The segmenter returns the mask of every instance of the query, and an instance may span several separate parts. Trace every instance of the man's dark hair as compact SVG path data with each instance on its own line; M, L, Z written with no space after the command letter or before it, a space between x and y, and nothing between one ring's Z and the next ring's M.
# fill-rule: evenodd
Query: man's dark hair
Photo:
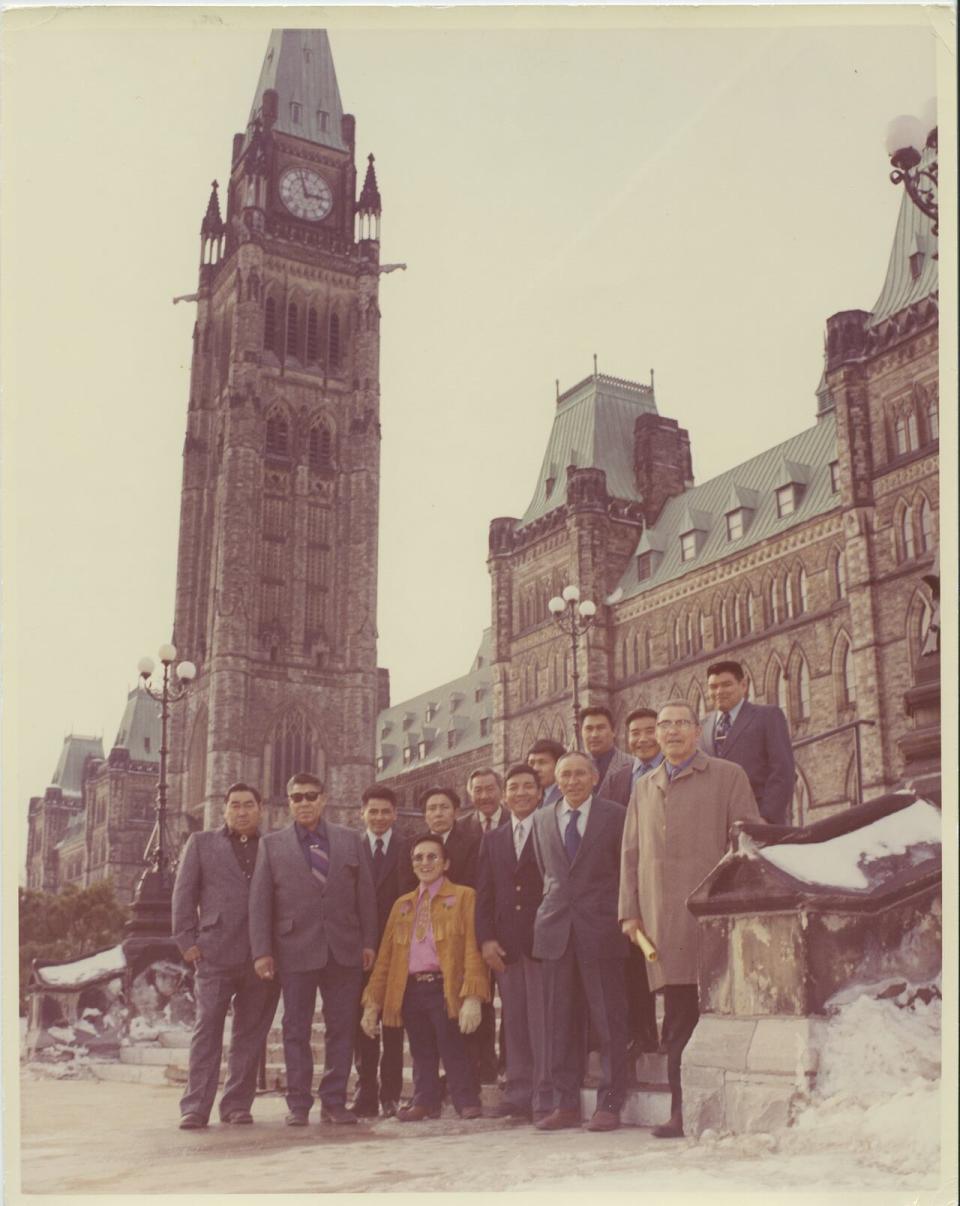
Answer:
M389 787L383 787L376 785L372 785L364 790L361 797L362 806L365 805L372 799L384 800L388 802L396 809L398 805L396 793Z
M243 782L236 782L227 788L224 798L225 803L229 801L230 795L236 792L247 792L253 795L258 805L260 805L262 801L261 793L254 787Z
M567 750L565 746L560 742L553 739L545 738L541 738L534 742L528 752L528 757L533 754L545 754L552 757L555 763Z
M287 794L290 794L295 784L312 786L323 792L325 788L322 779L310 772L298 772L291 777L288 781L286 787Z
M707 667L707 677L716 674L729 673L733 675L738 682L742 682L745 676L744 671L740 663L734 660L724 660L713 663Z
M581 724L590 716L604 716L613 728L614 722L612 713L607 707L600 705L591 705L581 710L580 718Z
M503 783L499 774L491 767L482 767L472 771L467 778L467 787L468 793L472 783L475 778L483 776L493 776L497 784L498 788L502 789Z
M628 714L624 722L625 730L628 730L631 723L636 720L650 718L656 721L658 714L656 710L646 707L640 707Z
M420 809L425 811L426 803L430 796L438 794L444 795L452 804L455 810L458 810L460 806L460 798L455 790L445 786L436 785L427 788L421 794L418 802Z
M411 857L417 845L428 842L434 844L439 847L443 858L446 858L446 854L444 842L440 836L429 832L425 832L412 840L410 844Z
M539 791L539 781L536 771L526 763L519 763L510 767L505 776L505 785L513 778L523 775L532 777Z

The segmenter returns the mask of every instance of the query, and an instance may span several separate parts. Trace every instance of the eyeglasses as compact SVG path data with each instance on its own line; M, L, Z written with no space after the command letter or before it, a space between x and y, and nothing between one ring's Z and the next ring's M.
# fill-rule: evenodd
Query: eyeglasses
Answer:
M667 720L657 721L657 729L681 729L689 727L694 727L696 722L688 719L677 719L673 720Z
M294 792L289 795L289 800L293 803L298 803L302 801L315 802L320 798L322 792L315 790L303 792Z
M426 854L414 854L412 857L412 863L430 863L438 861L442 856L438 853L430 853Z

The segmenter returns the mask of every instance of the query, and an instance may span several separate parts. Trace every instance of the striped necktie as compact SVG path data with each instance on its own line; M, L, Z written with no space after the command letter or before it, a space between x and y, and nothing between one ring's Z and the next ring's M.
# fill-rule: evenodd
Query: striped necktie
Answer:
M731 726L730 716L728 712L722 712L718 718L716 723L714 735L714 745L717 756L722 757L726 741L728 737Z
M319 844L319 838L311 834L312 839L308 847L311 871L321 886L325 887L329 871L329 855Z

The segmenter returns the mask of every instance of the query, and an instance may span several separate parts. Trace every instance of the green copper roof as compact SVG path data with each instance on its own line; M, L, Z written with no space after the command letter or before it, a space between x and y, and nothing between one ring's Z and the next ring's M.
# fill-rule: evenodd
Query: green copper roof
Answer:
M489 731L492 714L492 646L491 629L486 629L468 674L383 710L377 720L378 779L391 778L401 772L441 763L444 759L487 745L492 739Z
M840 495L832 491L830 465L837 457L834 415L824 416L815 426L704 483L686 490L666 503L655 525L645 530L619 584L627 598L649 590L739 552L840 506ZM799 496L793 514L778 516L776 489L792 482L797 484ZM701 534L695 557L682 561L680 536L691 531ZM743 535L728 540L726 514L735 510L743 510ZM654 561L651 575L642 581L638 579L637 556L652 552Z
M939 242L932 232L933 221L923 214L904 191L884 286L867 323L872 328L900 311L938 291L938 261L934 258ZM921 165L927 165L937 154L929 148L924 151Z
M604 469L607 489L612 497L629 500L637 500L634 463L634 427L637 417L645 412L658 413L652 386L599 374L587 378L560 396L551 432L532 500L520 521L522 527L566 502L567 466Z
M278 113L274 129L317 144L339 150L347 149L342 137L343 110L327 31L320 29L306 30L284 29L271 32L250 116L251 123L261 111L264 91L272 89L278 93Z
M51 784L60 788L65 797L78 797L82 796L83 772L84 764L88 756L100 759L104 758L102 738L70 735L65 738Z
M131 760L143 762L158 762L160 742L160 705L143 689L137 687L129 692L126 706L113 746L128 749Z

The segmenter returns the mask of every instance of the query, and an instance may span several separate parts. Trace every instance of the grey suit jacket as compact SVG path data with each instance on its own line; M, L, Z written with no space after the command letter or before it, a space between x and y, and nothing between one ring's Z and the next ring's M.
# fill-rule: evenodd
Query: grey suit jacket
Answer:
M185 847L178 869L173 892L172 913L173 936L182 953L195 945L200 947L203 963L218 967L230 967L245 964L250 958L248 923L249 883L239 864L228 837L220 829L192 833Z
M605 775L598 783L595 789L595 795L617 802L625 808L629 801L632 789L632 774L634 758L616 747Z
M780 708L768 705L756 705L745 699L724 744L723 758L742 767L747 774L761 815L770 824L786 824L795 785L795 770L793 750L786 718ZM699 745L708 756L717 757L714 734L718 713L714 710L704 719Z
M570 863L560 835L556 805L537 810L533 815L534 852L543 878L543 896L534 921L533 957L547 959L560 959L572 939L578 951L596 958L626 958L629 946L620 929L618 911L621 847L626 811L616 802L593 795L586 827L575 859Z
M325 822L330 845L330 863L327 881L322 887L310 869L293 825L265 835L261 840L250 892L250 942L254 959L273 954L279 974L321 969L330 957L343 966L361 966L363 948L377 949L377 912L375 891L369 861L363 854L361 833L346 827Z

